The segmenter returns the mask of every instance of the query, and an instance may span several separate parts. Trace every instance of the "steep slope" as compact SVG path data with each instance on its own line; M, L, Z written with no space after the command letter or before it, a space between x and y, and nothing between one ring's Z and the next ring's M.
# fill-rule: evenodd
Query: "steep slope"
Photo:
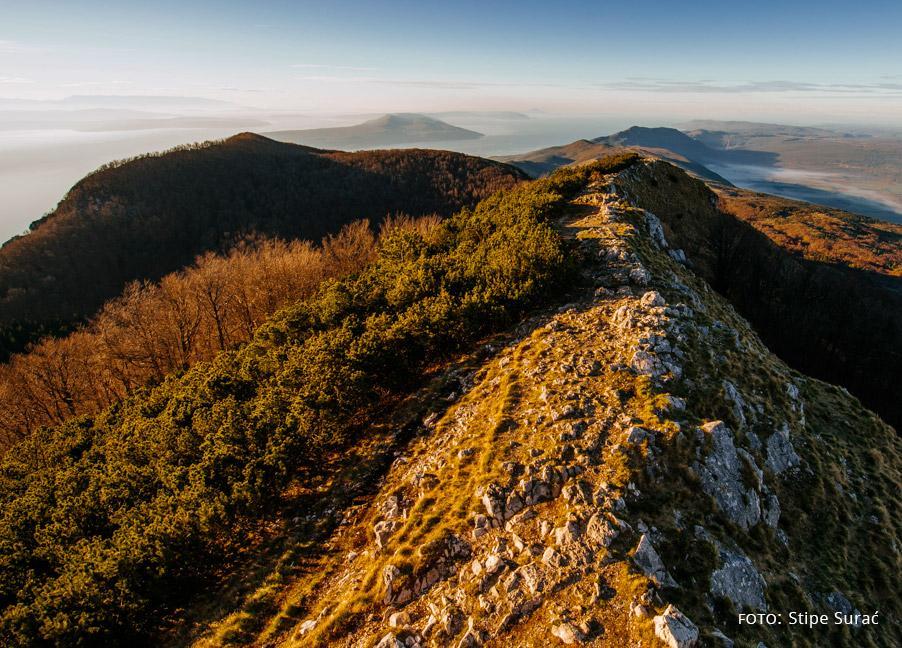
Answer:
M404 144L477 139L483 136L481 133L454 126L438 119L415 113L401 113L384 115L353 126L315 129L276 131L267 133L268 137L281 141L328 148L351 149L359 149L394 146Z
M400 423L382 457L389 465L374 494L345 509L334 497L322 505L337 522L326 535L304 545L303 566L267 581L236 611L197 642L199 646L241 644L295 646L519 646L581 644L604 646L651 645L732 645L726 634L741 644L893 646L899 642L899 523L900 445L897 434L843 390L801 375L776 358L732 307L684 264L685 255L669 246L661 220L631 202L638 182L662 163L652 162L592 180L559 221L559 232L578 243L581 278L564 306L527 318L505 336L490 341L470 364L449 369L442 390L417 393L422 422ZM794 626L787 621L790 610L842 615L846 625ZM783 625L738 621L737 612L782 613ZM301 536L319 520L298 520ZM272 618L254 618L276 606Z
M316 240L361 217L379 221L389 213L404 212L413 215L436 213L447 215L525 177L519 171L502 164L455 153L417 150L358 153L329 152L282 143L248 133L220 142L179 149L102 168L79 182L52 213L34 224L29 234L9 241L0 250L0 358L21 347L44 331L53 331L93 313L106 300L120 293L127 281L157 278L190 263L198 254L229 247L239 238L253 232L283 237Z
M900 232L896 226L841 212L771 197L724 191L722 202L704 184L674 173L671 166L661 162L637 167L635 176L625 176L621 186L643 207L660 216L670 241L684 250L694 269L751 321L770 348L796 368L845 387L897 428L902 427L902 409L896 387L902 379L902 281L898 274Z
M902 277L902 225L874 219L836 209L735 188L712 187L720 200L719 209L750 224L779 246L809 260L849 267L891 277Z

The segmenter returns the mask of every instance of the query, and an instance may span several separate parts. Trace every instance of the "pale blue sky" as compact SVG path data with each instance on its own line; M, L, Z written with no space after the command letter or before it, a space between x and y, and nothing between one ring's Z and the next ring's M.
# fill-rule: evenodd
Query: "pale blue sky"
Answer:
M256 107L320 112L467 109L537 109L578 112L638 110L676 117L703 116L809 115L813 118L900 121L902 103L902 1L658 2L639 0L612 2L406 2L285 2L179 1L135 2L0 0L0 98L52 99L74 94L140 94L206 96Z

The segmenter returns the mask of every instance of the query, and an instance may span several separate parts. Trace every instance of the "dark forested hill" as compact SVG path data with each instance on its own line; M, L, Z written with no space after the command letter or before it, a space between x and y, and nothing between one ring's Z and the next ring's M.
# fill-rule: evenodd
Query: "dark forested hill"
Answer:
M248 132L221 142L181 148L104 167L78 182L52 213L33 224L31 233L7 242L0 250L0 358L45 332L58 330L95 312L104 301L120 293L127 281L156 278L189 263L200 253L229 247L236 239L252 232L291 238L317 239L360 217L377 220L397 211L415 215L430 213L449 214L525 177L518 170L503 164L450 152L415 150L348 153L321 150L281 143Z

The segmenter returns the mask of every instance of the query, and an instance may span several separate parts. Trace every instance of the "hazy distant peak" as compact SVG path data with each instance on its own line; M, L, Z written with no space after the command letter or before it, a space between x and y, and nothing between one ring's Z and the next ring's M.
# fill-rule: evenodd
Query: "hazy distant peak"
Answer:
M400 127L413 124L425 124L445 126L450 125L438 119L421 114L415 113L389 113L364 122L365 124L382 125L389 127Z
M241 132L224 140L228 143L253 142L275 142L275 140L253 132Z
M688 161L704 164L710 162L719 161L723 155L721 151L712 148L705 143L677 129L666 127L645 127L633 126L623 131L604 137L595 138L593 142L606 144L610 146L624 146L667 151L683 157ZM711 178L711 171L694 168L693 171L705 177ZM678 164L679 160L671 160Z
M446 122L418 113L389 113L352 126L298 130L276 131L267 134L276 140L319 147L346 149L359 149L389 147L407 144L475 139L483 137L482 133L455 126Z
M668 127L643 127L634 125L629 128L611 135L595 138L593 142L616 142L623 145L654 146L660 146L662 141L674 142L673 141L698 143L680 130Z

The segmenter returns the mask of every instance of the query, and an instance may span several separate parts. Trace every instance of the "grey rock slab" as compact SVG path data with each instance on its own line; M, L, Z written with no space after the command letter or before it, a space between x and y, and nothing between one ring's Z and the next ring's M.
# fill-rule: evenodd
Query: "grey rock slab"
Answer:
M709 437L711 441L711 449L701 462L694 463L693 468L700 478L703 491L715 500L720 510L732 521L743 529L749 529L761 520L761 504L757 490L746 486L743 477L743 463L750 463L760 484L759 471L750 455L743 450L741 456L735 445L732 432L722 421L715 421L702 426L702 438Z
M767 457L766 464L774 473L779 474L789 469L799 465L800 459L791 442L788 424L784 423L767 440L766 446L767 450Z
M672 604L667 606L663 613L655 617L653 621L656 636L669 648L692 648L698 644L699 632L697 627L681 612Z
M710 579L710 590L712 595L730 600L736 610L745 609L763 611L767 609L764 593L766 583L749 558L740 552L720 548L719 554L721 566L712 573Z
M676 583L673 578L669 575L663 562L646 534L643 534L633 554L632 559L638 568L647 576L660 586L671 587L675 587Z

